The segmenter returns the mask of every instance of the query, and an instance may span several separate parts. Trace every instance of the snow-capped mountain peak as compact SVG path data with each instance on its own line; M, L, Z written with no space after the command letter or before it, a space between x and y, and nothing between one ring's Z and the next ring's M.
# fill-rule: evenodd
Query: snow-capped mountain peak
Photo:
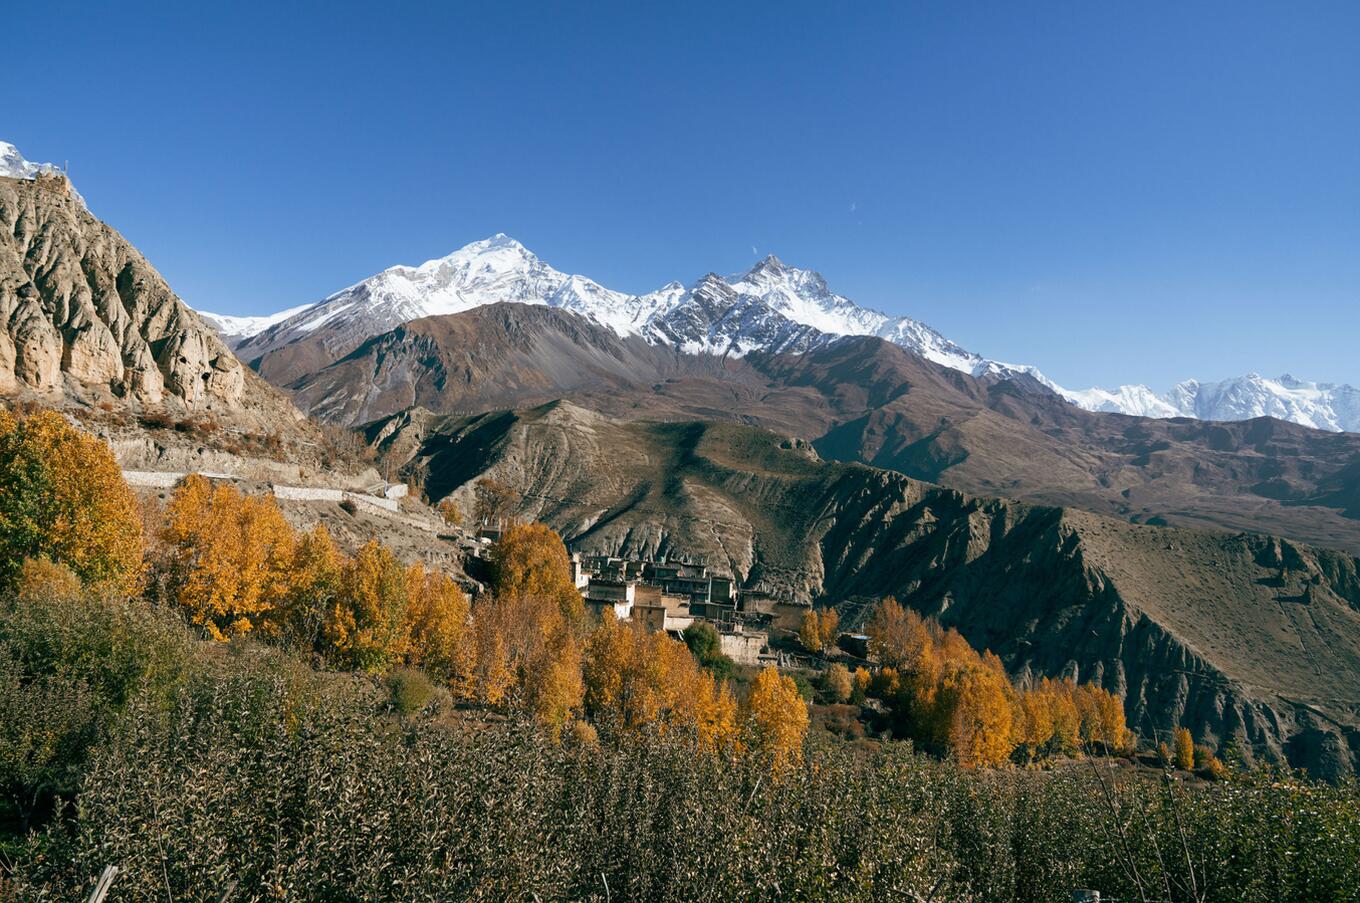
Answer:
M517 302L562 307L591 318L623 335L637 332L634 299L624 293L613 292L585 277L563 274L542 261L519 242L500 232L490 237L466 245L445 256L414 266L395 265L329 296L295 314L281 320L241 344L242 354L258 355L322 330L336 347L349 346L416 318L456 313L487 304Z
M1275 380L1253 373L1216 382L1202 382L1192 379L1180 383L1162 395L1144 385L1126 385L1110 391L1098 388L1076 391L1055 387L1064 397L1086 410L1114 412L1153 417L1182 417L1206 420L1231 421L1267 416L1329 431L1360 431L1360 390L1348 385L1308 382L1286 374Z
M242 316L222 315L205 311L197 311L200 317L211 326L230 347L234 348L244 340L261 332L273 325L307 310L312 305L301 305L271 315L253 316Z
M23 179L35 179L40 174L66 174L62 168L52 163L36 163L26 160L16 146L8 142L0 141L0 177ZM88 206L81 195L70 185L71 195L84 206Z

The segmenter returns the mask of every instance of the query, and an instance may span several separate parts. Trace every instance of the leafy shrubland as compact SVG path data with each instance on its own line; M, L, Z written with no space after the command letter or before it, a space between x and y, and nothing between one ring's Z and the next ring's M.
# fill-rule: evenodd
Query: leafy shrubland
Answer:
M376 542L344 555L322 529L299 535L269 502L191 478L161 512L140 512L104 448L47 414L0 421L0 552L15 561L0 581L0 897L78 899L105 864L120 866L114 899L214 900L234 881L239 900L706 900L787 899L1056 900L1085 885L1122 900L1350 900L1360 885L1360 796L1354 784L1321 785L1285 773L1218 770L1223 781L1186 785L1106 756L1044 771L986 766L1095 749L1115 753L1131 743L1117 699L1097 688L1052 681L1016 690L995 657L972 650L958 635L887 601L870 631L881 670L829 668L820 684L837 711L876 705L901 741L850 744L808 731L808 707L794 678L769 668L736 681L710 630L694 628L683 643L608 619L591 624L568 577L562 541L542 525L512 525L493 552L491 590L472 602L446 574L401 562ZM1163 755L1199 766L1203 754L1186 733ZM803 640L826 648L829 621L817 620ZM84 522L93 532L55 535ZM78 486L67 466L92 475Z

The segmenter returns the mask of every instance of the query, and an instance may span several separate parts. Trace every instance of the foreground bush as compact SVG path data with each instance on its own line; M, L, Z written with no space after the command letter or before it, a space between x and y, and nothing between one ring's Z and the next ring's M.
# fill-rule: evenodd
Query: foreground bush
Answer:
M341 685L313 697L301 696L275 675L248 670L187 681L168 710L140 696L91 765L71 821L46 837L44 855L20 862L17 877L26 894L45 886L51 899L75 899L106 863L119 864L118 899L212 900L230 880L239 880L237 899L344 900L848 900L1053 901L1084 885L1121 900L1154 899L1183 899L1190 874L1208 901L1349 900L1360 885L1360 799L1354 786L1328 787L1281 776L1243 777L1189 791L1166 788L1146 777L1114 778L1087 765L1063 773L1013 772L970 773L891 744L868 754L839 744L812 744L804 764L775 779L754 756L696 754L692 735L605 731L598 739L569 731L553 743L532 720L497 721L466 728L385 716L382 690ZM1179 821L1194 870L1186 870Z

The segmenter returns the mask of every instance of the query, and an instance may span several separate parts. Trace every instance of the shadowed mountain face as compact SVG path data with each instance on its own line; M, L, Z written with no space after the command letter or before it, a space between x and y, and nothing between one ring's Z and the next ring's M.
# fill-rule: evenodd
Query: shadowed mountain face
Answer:
M672 551L697 556L740 580L841 609L851 625L868 613L868 601L890 594L959 628L972 643L998 651L1014 675L1065 674L1098 681L1125 695L1129 719L1145 737L1181 722L1212 742L1239 734L1265 755L1279 755L1324 774L1348 773L1360 752L1360 580L1355 557L1267 537L1137 525L1084 512L969 496L865 465L822 461L809 443L733 423L619 421L562 401L529 410L456 417L411 411L368 426L369 438L401 462L434 499L451 496L469 508L475 480L489 475L523 492L523 515L551 523L578 550L655 556Z
M327 419L352 424L383 417L415 405L441 413L518 407L560 398L619 418L649 420L721 419L762 426L811 442L822 458L871 464L970 492L1075 507L1134 521L1287 535L1328 547L1360 551L1360 436L1318 431L1272 419L1225 423L1141 418L1080 410L1025 377L983 380L934 364L882 339L853 336L803 354L749 354L741 358L691 355L616 334L564 310L502 303L411 323L367 341L346 358L289 386L300 405Z

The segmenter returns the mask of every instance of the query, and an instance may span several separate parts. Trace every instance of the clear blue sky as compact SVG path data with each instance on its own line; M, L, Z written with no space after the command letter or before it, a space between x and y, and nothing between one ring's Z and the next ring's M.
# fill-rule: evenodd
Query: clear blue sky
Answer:
M1037 365L1068 386L1144 381L1160 389L1183 377L1216 378L1252 371L1360 383L1360 2L1167 3L619 4L89 4L69 2L11 17L0 133L33 160L65 160L95 212L135 242L190 304L225 313L261 313L315 299L394 263L417 263L499 230L515 236L554 266L629 292L750 266L754 250L823 271L834 289L872 307L913 315L984 355Z

